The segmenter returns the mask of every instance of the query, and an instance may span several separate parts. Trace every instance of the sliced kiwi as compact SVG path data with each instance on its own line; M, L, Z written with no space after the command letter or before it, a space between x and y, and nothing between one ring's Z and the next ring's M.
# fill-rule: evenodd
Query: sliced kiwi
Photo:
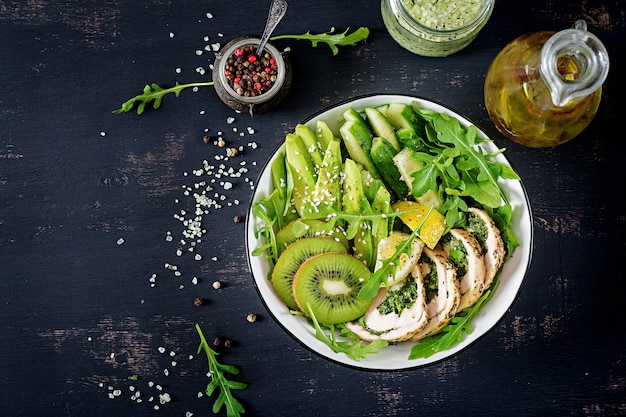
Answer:
M279 256L284 251L287 246L299 239L305 237L309 237L328 236L333 238L344 245L347 250L348 246L348 241L343 230L337 227L327 232L328 225L325 221L317 219L298 219L289 223L276 233L276 237L278 252Z
M272 272L272 283L277 294L290 309L298 309L293 293L293 282L296 271L304 261L312 256L326 252L347 252L346 248L339 242L329 237L311 237L297 240L288 246L281 254L276 263Z
M371 300L361 300L357 298L359 291L372 272L360 261L347 253L325 253L311 257L305 261L296 272L293 285L294 297L299 307L305 314L309 314L309 306L318 322L328 325L347 322L356 319L364 314L371 304Z

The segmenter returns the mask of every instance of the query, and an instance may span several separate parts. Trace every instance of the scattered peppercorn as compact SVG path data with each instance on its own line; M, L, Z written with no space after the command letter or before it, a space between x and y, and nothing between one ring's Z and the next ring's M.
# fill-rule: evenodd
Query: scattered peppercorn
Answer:
M239 215L235 215L233 218L234 223L239 223L243 221L243 216Z
M253 323L257 320L257 316L253 313L249 313L246 318L248 322Z
M202 139L205 144L209 144L211 141L210 137L206 135L202 137Z
M219 289L221 287L221 283L218 281L214 281L212 285L214 289Z
M219 147L223 147L227 144L226 143L223 138L219 138L217 143Z
M194 305L196 306L200 306L204 304L205 302L206 301L202 298L199 297L194 300Z
M233 343L231 339L226 339L224 342L224 346L227 348L230 348L231 347Z
M221 344L221 340L217 337L213 340L213 346L217 347Z
M224 72L230 86L236 93L245 97L254 97L262 94L270 90L273 86L277 78L278 68L275 60L267 50L258 58L256 54L256 46L252 45L248 45L241 48L237 48L226 62Z
M227 151L227 155L228 157L232 157L237 156L239 152L238 152L237 148L228 148Z

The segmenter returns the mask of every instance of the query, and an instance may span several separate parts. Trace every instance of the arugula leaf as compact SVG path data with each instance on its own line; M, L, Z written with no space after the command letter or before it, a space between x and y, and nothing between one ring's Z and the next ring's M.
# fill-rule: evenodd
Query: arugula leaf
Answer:
M163 97L170 93L174 93L178 98L182 90L193 87L197 87L210 86L214 84L213 82L206 82L183 84L176 83L174 87L164 88L155 83L147 85L144 88L143 93L132 98L123 103L120 108L112 112L117 114L132 110L136 103L138 105L136 111L138 115L141 115L144 111L146 105L153 102L153 108L156 109L160 107Z
M316 338L326 344L334 353L344 353L353 360L358 361L364 358L369 354L375 354L388 345L387 341L381 339L373 341L365 345L363 341L359 339L343 325L339 326L341 330L341 336L348 337L352 341L338 341L335 332L335 326L330 326L330 337L324 332L320 324L317 320L311 308L310 303L307 304L309 315L315 329Z
M408 358L410 360L421 358L427 358L438 352L448 349L461 342L462 338L464 334L471 334L473 330L471 323L472 319L477 315L483 304L487 302L494 294L500 281L494 281L492 285L479 299L473 306L462 310L462 314L458 314L451 319L450 323L445 326L440 333L423 339L413 346Z
M337 55L339 51L338 46L353 46L360 41L365 40L369 35L369 29L365 27L358 28L355 32L348 34L349 28L342 33L335 33L335 29L333 26L329 32L318 34L313 34L308 31L304 34L300 35L280 35L269 38L272 40L286 39L305 40L311 41L313 47L317 47L318 42L326 43L330 48L334 56Z
M238 375L239 371L235 366L222 364L217 361L218 352L214 351L208 344L198 324L195 327L199 335L201 341L198 349L198 353L204 351L207 357L211 381L207 386L206 391L207 396L211 396L216 389L220 391L218 397L215 401L212 410L214 414L218 413L224 405L225 406L228 417L240 417L241 413L245 413L243 405L232 395L231 390L236 389L244 389L248 386L246 383L228 380L226 374Z
M494 156L505 151L505 148L493 153L485 153L479 144L490 140L478 137L476 127L472 125L468 127L463 126L458 119L413 105L414 110L426 121L426 151L414 153L416 157L423 162L425 167L413 174L412 191L414 195L423 195L429 190L436 190L442 204L439 210L445 216L448 229L455 227L464 227L468 205L472 201L492 214L512 212L508 199L499 183L499 179L510 179L519 180L519 176L512 168L494 160ZM504 215L496 222L501 231L509 255L519 244L509 229L511 217Z
M498 184L498 180L501 169L501 164L495 164L487 159L481 148L476 145L480 142L487 140L478 138L476 128L472 125L466 128L461 125L458 119L439 113L433 116L432 123L434 128L438 133L438 140L455 148L460 157L453 165L463 171L461 178L464 186L459 192L464 195L473 197L476 201L489 207L499 207L503 200L506 205L509 199Z

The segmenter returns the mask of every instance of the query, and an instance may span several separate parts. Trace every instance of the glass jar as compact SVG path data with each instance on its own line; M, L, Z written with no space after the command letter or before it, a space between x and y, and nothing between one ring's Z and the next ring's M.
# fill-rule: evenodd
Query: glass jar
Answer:
M602 84L606 78L609 68L608 53L599 39L588 31L585 21L579 19L572 28L557 32L543 31L526 34L515 39L503 48L491 64L486 75L484 89L485 105L491 119L503 135L516 142L529 147L541 148L557 146L574 138L586 128L598 110L602 93Z
M458 52L472 42L487 22L494 8L495 0L382 0L381 5L382 18L387 29L394 40L407 50L423 56L442 57Z
M251 116L257 113L263 113L277 106L286 95L290 87L292 79L292 70L290 62L287 56L279 52L277 48L268 42L265 46L264 50L275 62L276 71L272 86L268 90L258 94L261 90L255 91L253 96L248 96L244 88L235 88L232 81L233 73L230 79L227 74L226 67L230 58L234 58L237 50L245 49L250 46L257 47L260 43L260 38L252 36L245 36L234 39L225 45L220 52L216 54L212 76L216 92L222 101L232 109L243 112L249 112Z

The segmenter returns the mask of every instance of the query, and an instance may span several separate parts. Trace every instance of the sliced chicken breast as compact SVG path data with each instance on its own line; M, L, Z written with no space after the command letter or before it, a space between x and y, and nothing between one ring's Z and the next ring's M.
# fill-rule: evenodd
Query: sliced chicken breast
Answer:
M505 249L503 240L500 231L493 220L485 210L476 208L469 208L468 225L468 230L478 241L481 246L485 257L486 273L484 287L483 291L490 287L495 277L504 263L505 255Z
M427 321L426 300L425 291L421 277L410 275L406 280L389 287L381 287L372 304L361 320L346 323L346 327L353 332L361 339L367 341L382 339L391 342L399 342L407 340L426 325Z
M433 250L424 247L422 257L413 272L414 275L420 276L424 283L427 293L427 311L428 321L425 327L411 337L411 341L417 341L425 337L438 333L443 327L447 325L452 317L456 314L460 301L460 292L459 285L456 275L456 269L449 260L445 253L439 249ZM431 285L433 293L429 300L428 292L429 294Z
M474 236L469 232L463 229L450 229L450 236L444 243L442 247L447 256L457 269L457 277L459 281L461 296L459 310L473 306L483 293L486 272L485 261L480 245Z

